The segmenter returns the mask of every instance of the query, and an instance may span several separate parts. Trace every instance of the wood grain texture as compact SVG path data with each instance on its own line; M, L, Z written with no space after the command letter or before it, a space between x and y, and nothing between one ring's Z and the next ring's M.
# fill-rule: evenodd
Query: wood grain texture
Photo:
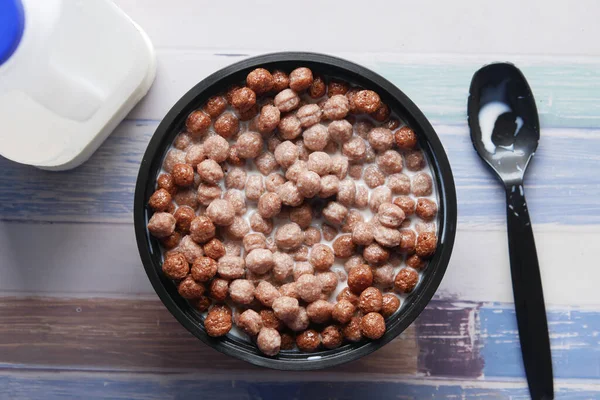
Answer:
M72 171L51 172L13 163L5 159L0 159L0 220L20 221L105 222L132 222L133 196L140 161L148 141L158 124L153 121L127 121L123 122L87 163ZM585 225L600 224L600 177L595 171L600 158L600 129L564 129L544 129L538 151L527 173L526 188L532 222L538 224ZM436 127L449 156L456 182L460 224L479 225L489 229L490 224L504 229L505 212L504 199L500 185L479 159L472 147L466 125L458 126L440 125Z

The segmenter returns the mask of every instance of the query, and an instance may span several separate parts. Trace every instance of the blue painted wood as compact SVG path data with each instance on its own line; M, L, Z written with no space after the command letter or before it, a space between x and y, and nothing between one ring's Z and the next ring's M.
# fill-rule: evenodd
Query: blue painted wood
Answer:
M0 159L0 220L86 222L131 222L133 195L139 164L148 141L157 126L157 121L149 120L124 121L87 163L72 171L50 172L13 163L5 159ZM542 139L537 153L528 172L526 187L533 223L573 224L600 224L600 175L596 173L600 155L600 130L562 130L542 130ZM461 127L438 126L437 130L449 155L457 186L459 210L459 222L504 224L504 197L498 184L476 155L471 145L466 125Z
M548 320L555 377L560 378L600 379L600 311L571 309L566 311L554 310L548 311ZM504 377L524 376L524 371L522 365L515 312L513 308L507 305L483 306L479 311L479 318L481 327L480 336L483 344L480 353L485 361L484 371L485 376Z
M446 399L450 398L463 399L529 399L527 387L507 383L486 386L481 380L476 387L469 387L468 381L463 387L459 382L451 383L427 384L423 381L415 380L407 382L363 382L351 379L333 382L313 381L286 381L285 377L278 378L276 371L265 374L271 382L258 382L250 380L215 380L200 376L166 375L162 376L92 373L81 374L21 373L17 375L7 374L0 375L0 399L44 399L48 400L72 398L99 399L233 399L254 399L258 400L281 399L371 399ZM598 398L600 394L600 389L593 386L589 388L564 388L558 387L555 391L557 398L574 400Z

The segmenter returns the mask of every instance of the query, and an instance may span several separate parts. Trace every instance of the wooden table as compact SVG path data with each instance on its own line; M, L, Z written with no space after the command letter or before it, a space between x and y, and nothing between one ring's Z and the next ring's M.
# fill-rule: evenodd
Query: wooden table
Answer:
M466 97L471 76L484 62L509 59L521 67L535 92L542 125L541 143L527 176L526 187L538 248L547 303L557 398L600 398L600 263L595 249L600 239L600 91L599 4L595 2L448 2L368 3L369 9L312 0L293 4L244 2L147 1L119 0L119 4L147 31L157 48L158 74L153 89L87 163L71 172L46 172L0 159L0 332L0 398L122 398L252 398L528 398L512 301L502 190L473 152L466 123ZM137 253L132 224L132 199L139 161L161 117L184 92L211 72L250 55L283 50L310 50L335 54L363 64L391 80L417 103L434 125L448 153L457 184L459 225L452 261L435 299L407 331L375 354L335 369L303 373L288 373L259 369L216 352L185 331L158 300L146 278Z

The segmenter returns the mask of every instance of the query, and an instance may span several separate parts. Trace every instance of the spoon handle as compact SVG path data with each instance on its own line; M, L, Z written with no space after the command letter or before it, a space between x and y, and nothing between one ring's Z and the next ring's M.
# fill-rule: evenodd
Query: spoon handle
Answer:
M507 223L512 282L519 335L524 365L530 392L532 399L554 399L552 362L544 299L537 255L533 233L522 184L519 185L507 186L506 190L507 204Z

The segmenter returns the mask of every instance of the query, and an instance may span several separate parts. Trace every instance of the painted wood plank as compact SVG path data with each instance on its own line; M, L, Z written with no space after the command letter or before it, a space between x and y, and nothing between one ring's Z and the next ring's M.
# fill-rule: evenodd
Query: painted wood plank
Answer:
M72 171L50 172L0 159L0 220L25 221L102 222L132 222L133 196L140 161L148 141L157 126L156 121L138 121L123 122L87 163ZM541 145L527 175L526 188L533 224L587 225L600 223L600 176L595 172L600 158L600 129L564 129L544 129ZM466 126L438 125L437 129L450 159L456 182L459 210L459 222L483 225L489 230L489 223L503 229L505 218L504 196L499 184L479 159L472 147Z
M366 382L357 377L347 376L342 380L325 381L332 378L327 374L303 381L278 371L264 371L259 375L245 375L238 378L217 378L200 374L188 375L173 374L163 375L100 373L33 372L0 373L0 397L14 400L43 398L49 400L70 398L139 400L189 399L193 398L212 399L258 399L263 400L278 399L299 399L330 400L356 398L399 399L405 400L432 399L499 399L526 400L530 398L525 383L505 382L436 380L409 379L396 377L393 381ZM596 383L573 383L560 381L555 384L555 398L573 400L593 399L600 397L600 386Z
M217 52L230 51L243 52L253 48L263 51L277 51L283 49L309 49L319 51L333 51L390 52L494 54L559 54L563 55L600 54L599 50L589 39L600 36L600 31L593 16L598 13L598 4L592 0L579 0L575 3L534 1L524 4L515 0L507 0L503 7L471 0L458 0L450 4L432 1L416 2L370 2L367 13L361 3L347 7L340 7L336 4L311 0L304 2L302 9L293 4L265 2L250 5L244 2L236 2L232 13L232 3L224 2L206 4L181 0L170 2L168 6L159 0L146 0L143 8L134 0L116 0L118 4L145 29L158 48L211 48ZM243 27L245 33L241 36L238 30L227 27ZM502 29L498 29L496 21L502 21ZM222 16L227 16L225 25Z
M141 265L132 226L128 224L64 224L14 223L0 222L0 295L21 296L28 295L68 297L156 298ZM506 233L498 230L472 229L459 225L453 255L436 297L443 300L454 299L464 301L513 303ZM600 268L591 268L598 236L598 229L556 227L551 225L534 225L546 301L550 305L600 305L600 295L596 289L596 282L600 281ZM564 266L579 266L585 269L586 279L575 273L564 274Z
M542 127L600 127L600 58L515 56L505 55L444 55L440 54L426 55L405 55L394 51L385 53L342 52L336 49L332 54L353 61L377 72L393 83L408 95L423 111L434 124L462 125L466 123L466 105L470 81L475 71L485 64L496 61L510 61L521 67L533 89ZM161 119L177 100L192 87L207 76L232 63L261 53L254 50L236 54L235 50L228 50L229 54L221 54L217 52L178 48L174 49L161 49L157 52L159 69L157 79L149 93L132 112L128 118L149 119ZM275 50L290 49L290 47L283 47Z

